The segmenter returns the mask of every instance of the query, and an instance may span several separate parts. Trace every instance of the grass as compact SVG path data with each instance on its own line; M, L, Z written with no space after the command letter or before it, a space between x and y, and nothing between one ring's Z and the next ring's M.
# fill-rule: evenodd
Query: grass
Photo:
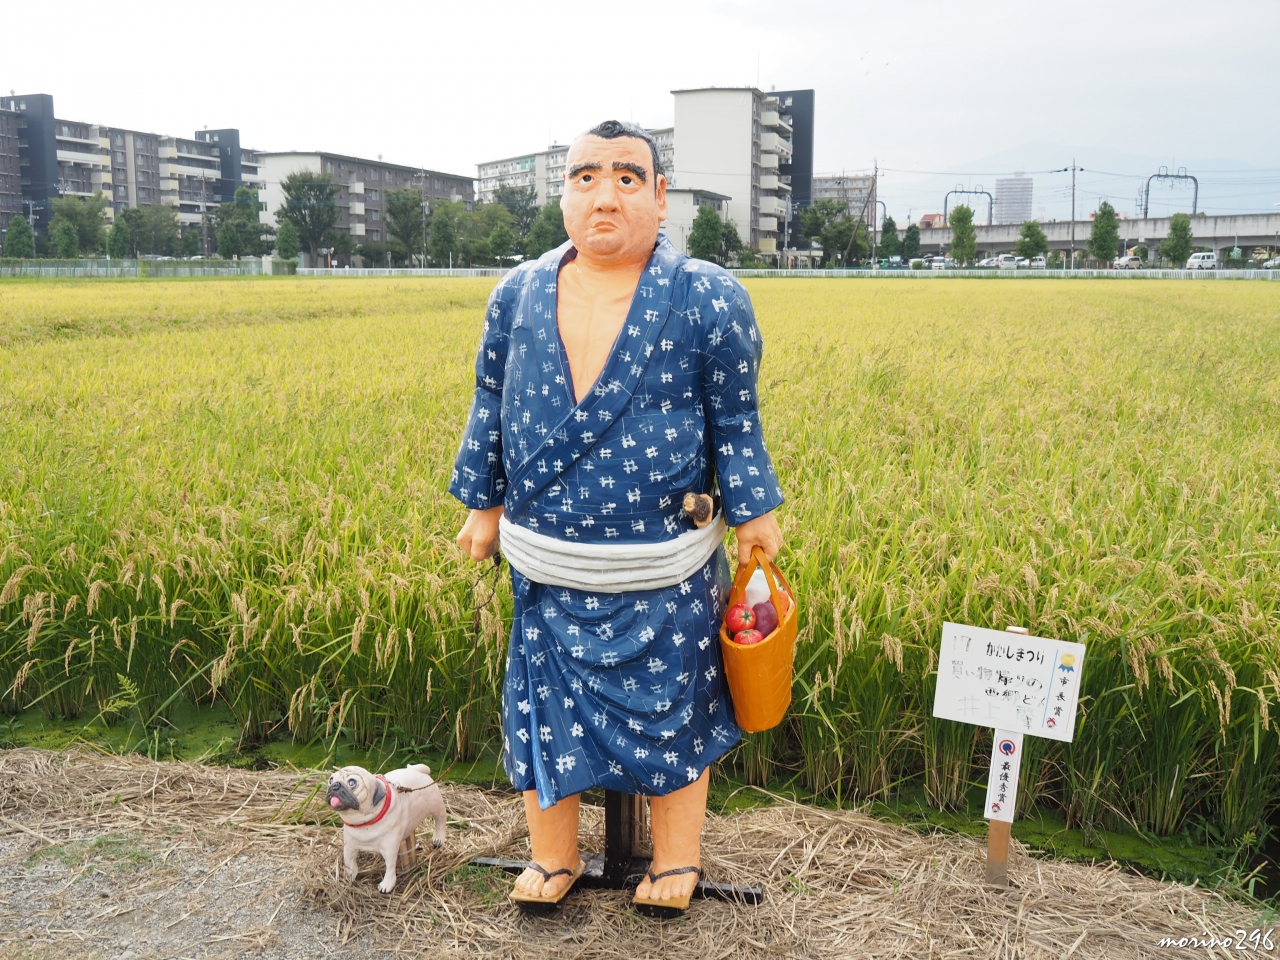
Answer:
M803 605L793 710L784 726L754 738L730 760L732 775L757 784L795 778L806 793L843 803L921 797L930 809L958 813L984 772L989 733L929 717L938 636L944 619L1078 640L1089 645L1076 741L1029 750L1022 815L1040 808L1092 845L1117 831L1170 839L1199 831L1225 849L1259 850L1280 804L1280 741L1271 716L1280 690L1280 379L1280 290L1266 284L754 281L748 282L767 341L762 390L766 431L787 495L783 563ZM401 743L469 763L494 745L509 597L456 555L451 541L464 513L443 491L465 411L487 280L276 280L0 283L0 706L154 733L188 703L222 703L245 744L285 738L321 749Z

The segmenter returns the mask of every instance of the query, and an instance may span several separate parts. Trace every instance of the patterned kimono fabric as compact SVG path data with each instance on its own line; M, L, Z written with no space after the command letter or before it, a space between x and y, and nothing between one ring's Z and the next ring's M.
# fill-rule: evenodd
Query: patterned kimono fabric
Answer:
M561 265L577 254L569 243L507 274L490 297L476 368L476 392L449 490L472 510L503 504L507 521L572 544L650 544L667 541L695 528L681 508L684 493L720 490L727 521L735 525L773 510L784 501L763 438L756 393L762 342L747 293L732 276L710 263L686 258L661 235L604 369L594 387L577 404L557 320L557 277ZM515 609L503 693L504 766L513 786L522 791L536 788L541 808L591 787L659 796L689 784L739 740L719 650L718 631L728 586L728 566L721 546L696 574L667 587L619 592L543 584L512 569Z

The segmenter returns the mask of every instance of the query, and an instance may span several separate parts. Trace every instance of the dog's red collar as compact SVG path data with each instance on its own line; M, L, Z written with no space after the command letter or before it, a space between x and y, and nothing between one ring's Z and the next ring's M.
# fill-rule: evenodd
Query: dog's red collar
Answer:
M391 808L392 805L393 791L392 785L381 775L375 775L375 779L379 781L384 785L386 796L382 809L376 816L366 822L355 824L344 822L344 826L350 828L359 828L374 825L384 818Z

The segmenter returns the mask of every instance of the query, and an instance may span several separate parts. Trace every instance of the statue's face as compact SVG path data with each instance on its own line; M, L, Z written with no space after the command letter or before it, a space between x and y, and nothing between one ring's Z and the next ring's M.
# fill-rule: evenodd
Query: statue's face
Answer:
M665 176L654 176L652 158L648 144L640 139L629 137L609 139L584 134L574 142L567 153L565 189L561 201L566 232L580 254L597 261L612 263L647 262L657 238L659 225L667 215Z

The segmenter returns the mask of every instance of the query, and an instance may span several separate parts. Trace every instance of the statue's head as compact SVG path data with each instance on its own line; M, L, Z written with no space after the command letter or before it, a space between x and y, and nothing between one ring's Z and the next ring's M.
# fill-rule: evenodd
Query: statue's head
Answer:
M644 129L632 124L609 120L584 133L573 141L566 158L565 188L561 201L565 230L578 252L592 260L608 263L646 262L657 239L659 224L667 216L666 183L655 139Z

